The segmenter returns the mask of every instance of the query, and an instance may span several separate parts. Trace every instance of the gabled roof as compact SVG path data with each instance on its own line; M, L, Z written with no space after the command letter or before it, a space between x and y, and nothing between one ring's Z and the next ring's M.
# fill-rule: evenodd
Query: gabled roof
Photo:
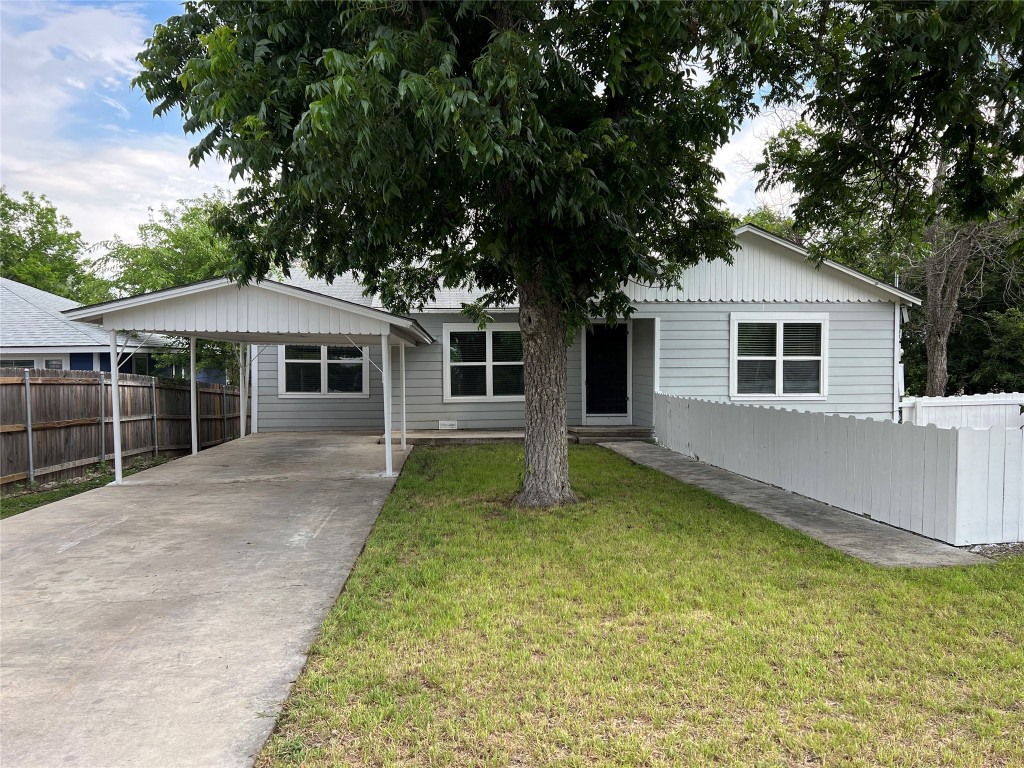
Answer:
M291 276L283 279L282 283L336 298L374 308L383 309L379 296L365 296L363 287L350 272L337 277L330 283L322 279L310 277L296 270ZM452 288L441 287L435 293L435 298L424 307L424 311L448 311L459 312L464 304L472 303L484 295L484 291L480 289Z
M667 288L631 283L624 288L632 299L641 303L692 301L822 302L895 301L901 304L920 305L920 299L882 281L831 260L825 260L819 265L808 259L808 251L797 245L755 225L743 225L735 231L742 252L737 254L737 262L747 257L759 262L750 275L742 275L742 266L721 261L700 263L685 271L682 288ZM378 297L364 295L362 286L352 274L340 275L331 283L306 276L300 272L282 281L303 289L376 308L382 307ZM460 312L463 305L477 300L484 294L484 290L440 288L422 312ZM769 246L771 252L746 253L742 247L758 241ZM776 275L764 275L766 271L776 270ZM747 281L746 288L736 285ZM515 306L502 309L516 310Z
M109 347L109 334L95 325L73 321L61 312L81 306L77 302L6 278L0 278L0 348L7 349L28 348ZM163 340L150 340L149 346L163 346ZM119 344L125 344L127 337L119 335Z
M898 300L902 303L918 306L922 305L922 300L892 285L874 278L860 271L825 258L821 263L822 267L867 285ZM736 235L751 234L759 236L780 246L805 260L809 259L809 253L805 248L787 239L778 236L771 232L753 224L746 224L736 229Z
M67 317L105 327L253 343L288 343L297 338L320 339L322 343L334 343L349 339L365 345L370 338L393 332L404 340L415 344L432 342L433 338L413 319L313 290L270 280L244 285L219 277L90 306L64 310Z

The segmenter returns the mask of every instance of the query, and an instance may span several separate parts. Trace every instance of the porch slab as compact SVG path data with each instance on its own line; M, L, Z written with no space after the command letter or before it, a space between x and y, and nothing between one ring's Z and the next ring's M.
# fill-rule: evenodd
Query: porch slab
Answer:
M412 445L432 446L519 442L524 441L524 432L520 430L477 430L457 429L455 430L411 430L407 432L407 444ZM571 444L593 444L607 442L632 441L651 441L651 429L647 427L625 426L609 425L611 426L573 426L568 428L567 440ZM399 444L399 433L395 432L392 436L393 444ZM384 438L380 436L377 443L383 444Z
M992 560L959 548L872 520L740 475L694 460L661 446L640 442L601 443L601 445L639 464L650 467L682 482L702 488L791 529L797 530L826 545L876 566L917 568L992 564Z

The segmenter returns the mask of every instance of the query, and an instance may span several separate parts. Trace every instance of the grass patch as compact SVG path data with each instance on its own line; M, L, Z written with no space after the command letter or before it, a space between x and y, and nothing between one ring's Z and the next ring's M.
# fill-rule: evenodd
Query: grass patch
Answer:
M521 446L418 448L413 452L317 642L258 765L590 766L597 765L873 766L1024 765L1024 560L1019 556L988 567L888 571L864 564L726 501L593 446L571 447L572 482L582 502L555 510L523 511L508 506L519 482Z
M114 472L112 467L104 462L82 477L46 484L39 490L34 490L24 487L0 498L0 520L5 519L40 506L107 485L114 480ZM139 460L124 468L124 476L128 476L164 463L169 459L162 457L153 459Z

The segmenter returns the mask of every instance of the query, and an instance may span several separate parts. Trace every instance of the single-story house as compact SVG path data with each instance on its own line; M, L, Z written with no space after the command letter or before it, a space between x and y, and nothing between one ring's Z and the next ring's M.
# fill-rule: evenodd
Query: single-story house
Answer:
M679 289L628 285L635 312L629 320L611 327L600 321L578 335L568 352L568 425L653 425L653 392L897 421L902 386L900 332L903 309L921 304L916 297L830 260L816 266L801 247L748 224L737 230L738 249L732 264L720 261L702 263L688 270ZM463 304L477 297L472 291L440 290L434 301L411 317L436 341L406 350L408 429L520 429L524 422L522 359L515 306L491 312L495 322L482 331L459 312ZM348 349L288 344L260 348L258 356L259 430L375 429L384 427L379 348ZM332 283L296 276L284 282L302 290L381 310L379 299L366 296L352 277Z
M897 419L901 391L900 328L905 310L920 303L919 298L835 262L813 264L801 247L748 224L736 230L738 246L733 263L707 262L688 269L678 289L630 284L626 288L636 310L629 320L610 326L600 320L578 333L568 352L568 425L653 425L653 392L879 419ZM258 431L383 429L392 394L402 392L402 425L417 430L522 428L524 421L522 353L515 306L492 311L494 322L482 330L459 312L476 294L470 291L442 289L431 303L407 318L389 313L351 277L331 284L297 275L282 282L268 280L240 288L224 280L213 280L67 312L70 316L112 328L249 342L254 354L254 422Z
M61 314L66 310L82 306L75 301L5 278L0 278L0 368L22 368L97 371L109 372L111 368L108 338L104 331L93 324L75 321ZM120 334L118 347L124 350L118 369L123 373L150 375L156 370L150 354L163 348L167 342L165 337L135 338Z

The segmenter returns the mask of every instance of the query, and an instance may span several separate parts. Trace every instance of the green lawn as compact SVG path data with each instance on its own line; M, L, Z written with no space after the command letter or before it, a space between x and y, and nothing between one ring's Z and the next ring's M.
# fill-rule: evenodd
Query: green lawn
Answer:
M1024 764L1024 556L968 569L884 570L864 564L741 508L596 447L572 447L573 483L582 503L551 511L524 511L510 507L520 471L521 447L418 448L412 455L317 643L258 765L465 765L1007 766Z
M114 473L111 466L104 464L83 477L46 485L44 490L32 491L26 488L0 498L0 520L4 519L52 502L109 484L114 480ZM128 476L166 462L166 458L139 460L124 468L124 475Z

